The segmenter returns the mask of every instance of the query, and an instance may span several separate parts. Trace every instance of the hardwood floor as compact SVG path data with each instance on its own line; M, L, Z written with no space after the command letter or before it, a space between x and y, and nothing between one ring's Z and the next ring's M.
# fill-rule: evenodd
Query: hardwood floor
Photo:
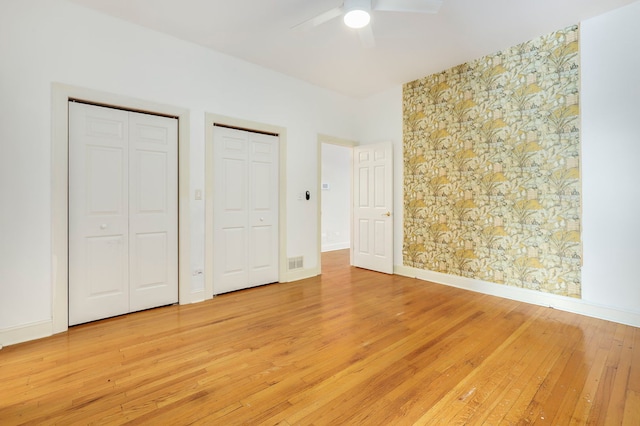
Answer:
M210 301L192 305L166 307L74 327L67 332L49 338L7 347L0 351L0 424L201 424L360 425L463 424L640 425L640 329L398 276L390 276L349 267L347 251L323 254L323 276L302 281L267 286L219 296Z

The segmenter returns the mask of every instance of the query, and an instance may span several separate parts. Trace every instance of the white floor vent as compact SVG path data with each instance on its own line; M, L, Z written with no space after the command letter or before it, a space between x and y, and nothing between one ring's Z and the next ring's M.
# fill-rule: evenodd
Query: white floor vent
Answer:
M302 269L303 267L303 256L297 256L299 257L294 257L288 258L288 268L289 270L293 270Z

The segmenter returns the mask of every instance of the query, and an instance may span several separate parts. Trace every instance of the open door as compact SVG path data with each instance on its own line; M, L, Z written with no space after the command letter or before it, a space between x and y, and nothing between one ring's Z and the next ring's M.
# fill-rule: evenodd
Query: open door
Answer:
M353 265L359 267L389 274L393 274L393 218L392 214L393 198L393 170L392 145L389 141L384 143L358 146L354 148L353 180L354 184L353 199L354 204L353 241Z

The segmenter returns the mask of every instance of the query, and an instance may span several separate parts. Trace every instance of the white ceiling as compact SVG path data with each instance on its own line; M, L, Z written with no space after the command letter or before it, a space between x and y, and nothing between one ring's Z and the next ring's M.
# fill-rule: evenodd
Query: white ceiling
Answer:
M345 26L339 18L307 31L294 31L291 27L320 13L341 5L343 0L70 0L108 14L248 61L353 97L364 97L480 57L565 27L638 0L445 0L438 15L389 12L373 12L372 25L377 47L370 49L363 48L356 33Z

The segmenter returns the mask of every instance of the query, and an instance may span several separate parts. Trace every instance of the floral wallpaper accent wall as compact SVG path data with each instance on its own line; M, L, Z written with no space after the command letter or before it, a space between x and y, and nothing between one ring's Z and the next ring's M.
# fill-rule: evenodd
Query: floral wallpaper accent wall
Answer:
M580 179L578 26L573 26L509 49L406 84L403 88L404 174L404 264L412 267L573 297L581 296L581 184Z

